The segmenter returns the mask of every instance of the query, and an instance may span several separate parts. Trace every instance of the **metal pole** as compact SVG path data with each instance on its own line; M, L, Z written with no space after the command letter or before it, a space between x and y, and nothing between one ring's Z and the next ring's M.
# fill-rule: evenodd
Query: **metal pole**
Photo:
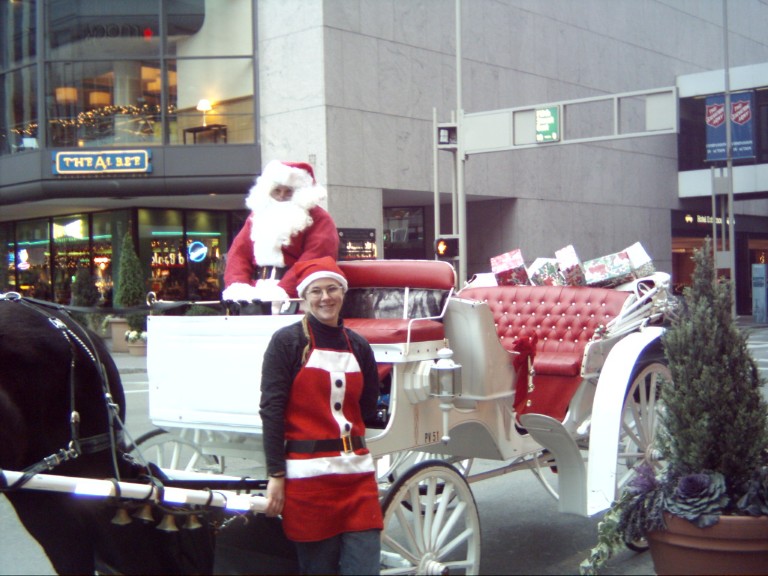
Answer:
M440 209L439 184L439 176L438 157L439 153L437 139L438 122L437 121L437 110L433 106L433 128L432 132L433 142L433 163L434 207L435 211L434 216L434 237L438 238L441 232Z
M462 44L461 37L461 0L456 0L456 72L457 114L457 146L456 151L458 222L458 229L453 232L459 234L458 286L462 288L467 278L467 239L466 216L466 199L464 187L464 164L465 156L463 148L463 127L462 82L462 70L461 66L462 54L461 48Z
M732 173L731 110L730 85L728 39L728 17L727 0L723 0L723 34L724 56L724 80L726 131L726 154L728 197L728 221L729 239L730 281L732 296L732 315L736 317L736 283L735 260L735 225L733 179Z

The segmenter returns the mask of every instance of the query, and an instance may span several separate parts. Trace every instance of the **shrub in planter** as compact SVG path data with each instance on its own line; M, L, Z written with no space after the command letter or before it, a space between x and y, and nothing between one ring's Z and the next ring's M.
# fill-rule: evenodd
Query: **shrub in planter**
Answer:
M745 338L732 318L732 300L730 284L717 278L709 238L702 249L695 251L693 285L684 291L685 305L663 337L664 351L670 367L672 382L664 382L661 390L659 439L660 467L641 466L635 479L607 512L598 527L598 544L581 566L581 574L594 574L625 543L635 542L667 528L665 518L670 515L686 520L701 529L716 525L722 516L768 516L768 409L760 390L762 384L756 364L748 351ZM739 566L733 566L733 573L739 573Z
M115 306L119 308L131 308L146 304L146 290L144 274L140 261L134 247L133 239L131 233L127 232L123 239L118 270L117 284L114 297ZM130 331L146 332L148 312L138 312L125 315Z

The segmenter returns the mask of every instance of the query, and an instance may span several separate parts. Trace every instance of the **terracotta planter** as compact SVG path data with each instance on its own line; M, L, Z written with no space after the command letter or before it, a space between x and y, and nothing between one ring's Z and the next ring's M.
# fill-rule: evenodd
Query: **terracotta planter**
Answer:
M723 574L768 574L768 516L755 517L739 516L723 516L717 524L708 528L702 529L683 519L667 514L665 518L668 530L650 533L648 539L656 573L660 575L685 574L707 574L712 575Z
M122 318L113 318L109 320L112 337L112 352L126 353L128 350L127 343L125 339L125 333L128 329L128 324L126 319Z
M147 356L147 344L142 342L143 343L127 343L127 349L129 353L134 356Z

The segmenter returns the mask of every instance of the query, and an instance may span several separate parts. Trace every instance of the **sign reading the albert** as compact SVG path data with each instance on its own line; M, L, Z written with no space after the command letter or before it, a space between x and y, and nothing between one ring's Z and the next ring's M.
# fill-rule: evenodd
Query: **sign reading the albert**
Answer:
M63 175L76 174L105 174L128 173L151 173L152 169L151 162L151 150L129 150L125 151L58 151L52 153L53 164L52 168L53 174Z

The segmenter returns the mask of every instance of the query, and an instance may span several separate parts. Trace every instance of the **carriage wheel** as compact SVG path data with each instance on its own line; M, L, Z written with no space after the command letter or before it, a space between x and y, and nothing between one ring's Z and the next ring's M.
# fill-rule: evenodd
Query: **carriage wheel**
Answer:
M416 465L399 477L387 492L382 503L384 514L384 529L382 535L382 574L479 574L481 544L480 523L476 504L467 480L453 466L440 461L425 461Z
M169 432L161 428L157 428L141 435L129 452L140 461L152 462L163 469L203 472L223 473L223 463L215 456L204 454L202 450L200 434L205 431L186 429L182 429L178 434Z
M671 382L671 373L665 360L662 356L647 360L635 367L623 406L619 446L617 479L617 494L621 492L634 475L633 467L645 462L657 470L662 466L658 451L655 446L656 433L659 425L658 404L663 381ZM645 551L649 547L645 540L634 542L626 542L629 548L636 551Z

